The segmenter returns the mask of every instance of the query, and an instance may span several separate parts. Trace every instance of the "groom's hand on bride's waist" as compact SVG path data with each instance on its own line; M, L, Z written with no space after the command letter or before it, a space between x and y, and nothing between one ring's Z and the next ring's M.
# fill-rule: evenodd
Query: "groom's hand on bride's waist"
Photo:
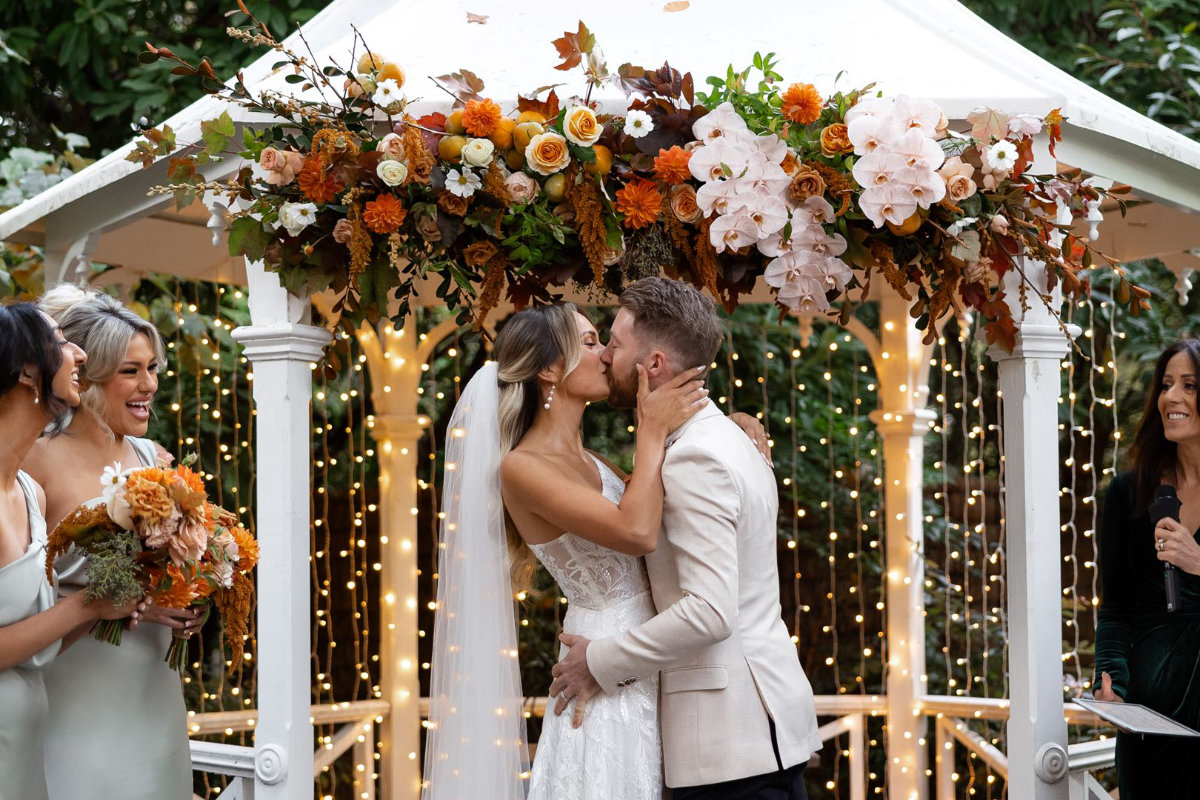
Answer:
M577 728L581 726L587 702L602 690L588 667L586 653L589 640L584 637L563 633L558 639L569 648L567 655L552 668L553 680L550 687L550 696L555 699L554 715L560 715L574 701L573 727Z

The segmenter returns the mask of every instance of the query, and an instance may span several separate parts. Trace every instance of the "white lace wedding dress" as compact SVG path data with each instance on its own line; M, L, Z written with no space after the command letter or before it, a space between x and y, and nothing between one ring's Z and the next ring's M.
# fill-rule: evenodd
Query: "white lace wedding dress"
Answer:
M657 679L636 682L613 694L601 693L588 702L582 727L575 729L571 724L573 705L559 717L552 713L554 700L550 700L531 771L528 800L660 800L663 793ZM551 542L530 547L566 595L569 606L563 621L564 632L597 639L617 634L656 615L642 558L621 554L567 532ZM620 502L625 486L613 471L594 457L602 479L604 496L616 504Z

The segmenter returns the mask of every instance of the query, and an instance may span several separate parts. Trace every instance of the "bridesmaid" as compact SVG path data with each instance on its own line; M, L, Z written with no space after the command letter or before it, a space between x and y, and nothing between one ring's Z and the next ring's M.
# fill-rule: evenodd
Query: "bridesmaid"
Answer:
M87 357L79 347L63 339L57 325L31 302L0 307L0 429L5 433L0 442L0 710L0 797L44 800L47 796L43 766L42 734L47 714L47 699L42 670L73 638L87 631L99 618L118 619L128 615L135 603L115 610L106 600L84 605L82 592L57 604L44 568L46 535L43 490L18 467L45 428L58 432L72 408L80 402L79 372Z
M140 609L118 648L88 637L55 662L45 675L50 707L45 744L47 765L72 764L72 769L49 769L46 775L51 800L190 800L192 781L185 706L179 677L164 661L174 628L192 634L203 622L195 613L150 605ZM28 471L47 490L47 519L52 528L76 507L100 495L102 469L119 461L123 467L153 466L164 451L145 438L158 383L157 372L166 357L157 329L111 297L62 285L48 292L40 304L60 325L64 336L90 353L82 374L83 398L61 438L39 441L28 458ZM85 582L83 558L69 553L56 564L62 594L74 592ZM125 757L114 757L114 742L121 742L118 752ZM139 621L159 624L138 626Z

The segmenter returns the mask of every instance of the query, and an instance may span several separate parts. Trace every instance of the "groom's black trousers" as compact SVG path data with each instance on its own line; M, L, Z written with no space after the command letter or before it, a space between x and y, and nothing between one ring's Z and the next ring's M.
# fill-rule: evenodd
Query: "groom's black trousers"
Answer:
M704 786L683 787L671 789L672 800L808 800L803 775L807 762L771 773ZM771 736L777 764L781 764L773 721L769 720Z

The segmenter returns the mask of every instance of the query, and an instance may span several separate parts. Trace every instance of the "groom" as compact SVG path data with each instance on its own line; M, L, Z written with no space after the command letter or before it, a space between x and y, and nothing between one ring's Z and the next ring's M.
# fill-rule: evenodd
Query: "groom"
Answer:
M613 637L593 641L563 634L569 653L554 669L550 695L557 697L556 715L575 700L575 725L580 725L587 698L660 675L660 712L666 782L675 800L706 798L806 798L802 773L811 753L820 749L812 691L781 615L777 553L777 491L773 473L747 437L711 401L669 437L662 472L665 494L662 529L657 550L645 558L658 615L645 623ZM722 328L712 303L691 286L673 280L649 278L635 282L622 294L605 354L613 406L635 407L638 363L644 365L651 390L692 365L712 363L722 339Z

